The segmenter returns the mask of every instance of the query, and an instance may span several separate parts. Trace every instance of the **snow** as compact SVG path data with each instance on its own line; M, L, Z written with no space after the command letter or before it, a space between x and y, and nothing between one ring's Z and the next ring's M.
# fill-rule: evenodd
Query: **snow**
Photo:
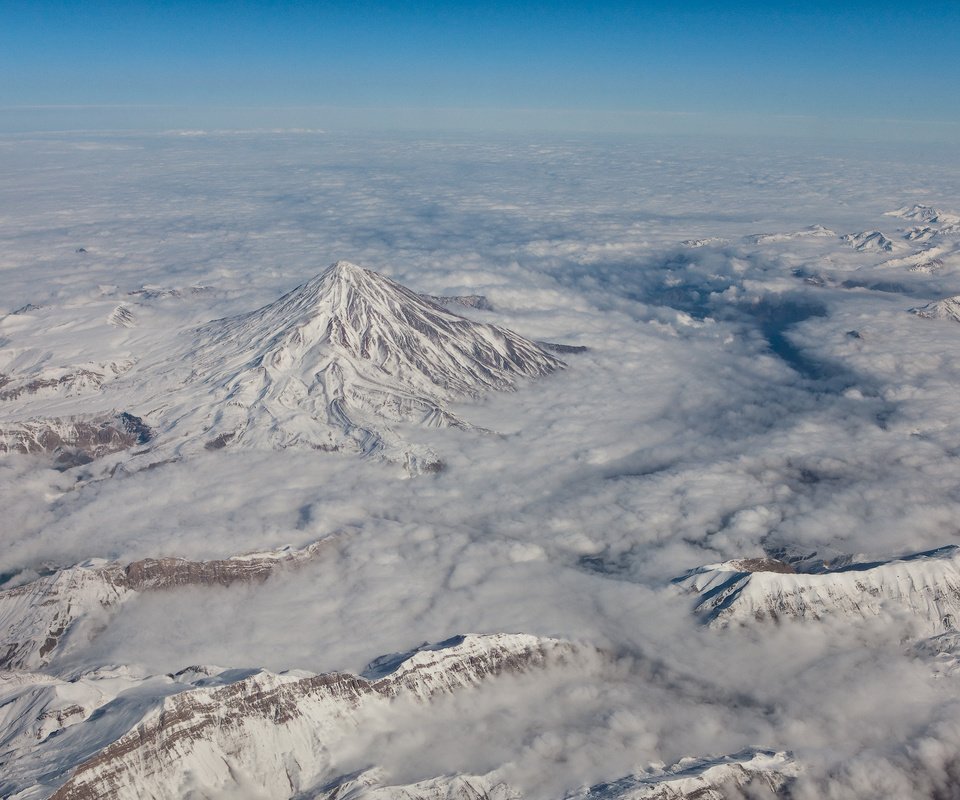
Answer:
M644 775L628 776L612 782L596 785L567 799L588 800L682 800L687 797L708 800L725 800L735 791L776 793L789 783L789 779L798 774L798 768L789 753L751 749L733 755L712 759L687 758L664 770Z
M946 226L960 224L960 215L942 211L934 207L915 203L912 207L905 206L893 211L886 212L886 215L923 224Z
M932 302L923 306L910 309L910 311L918 316L926 319L960 321L960 295L959 295Z
M515 390L522 378L543 376L562 367L563 363L536 344L502 328L472 321L447 311L385 277L343 260L265 308L206 325L196 332L186 351L192 367L187 398L168 401L166 436L179 439L178 451L202 434L207 445L219 439L231 447L310 447L321 450L348 450L404 462L412 472L428 470L441 461L427 450L402 443L388 425L410 419L431 426L468 426L445 408L450 401L479 396L489 390ZM202 399L207 395L218 399L213 404Z
M952 628L960 619L960 547L950 546L936 550L876 561L856 562L814 573L775 571L763 566L757 571L746 570L742 561L727 562L700 567L674 581L679 588L697 595L695 611L710 626L745 625L766 621L835 619L839 621L854 622L882 616L908 619L912 628L931 634Z
M842 241L854 247L854 249L860 252L892 252L895 248L894 242L881 232L875 230L873 231L866 231L854 234L847 234L841 237Z
M330 747L350 734L373 709L400 701L426 703L439 695L494 689L501 676L563 668L578 650L567 642L524 635L461 635L438 645L425 646L403 658L389 674L373 680L346 674L315 675L301 672L278 674L261 671L231 676L223 672L213 685L192 686L167 679L146 679L116 696L112 715L91 717L89 711L105 701L88 699L84 717L61 729L60 735L46 741L0 784L0 791L24 798L47 797L52 787L30 785L52 763L73 774L51 797L61 799L90 797L176 799L189 787L204 791L235 791L250 786L271 796L289 796L330 779ZM95 681L83 686L89 693L96 690ZM29 714L33 709L20 704L21 712Z
M100 559L94 559L0 592L0 668L35 669L45 666L56 657L64 657L71 647L81 647L107 625L110 616L123 604L141 592L195 584L215 583L225 585L235 581L263 580L276 568L296 568L322 555L334 538L328 537L301 549L286 547L273 551L245 554L220 562L192 562L182 559L149 559L127 565Z
M653 768L646 772L595 785L567 795L563 800L682 800L686 798L702 800L724 800L737 790L778 792L800 771L789 753L753 749L717 758L686 758L669 767ZM380 770L373 769L357 774L343 776L311 796L313 800L449 800L522 800L524 794L501 779L496 772L483 775L447 775L403 785L385 785Z

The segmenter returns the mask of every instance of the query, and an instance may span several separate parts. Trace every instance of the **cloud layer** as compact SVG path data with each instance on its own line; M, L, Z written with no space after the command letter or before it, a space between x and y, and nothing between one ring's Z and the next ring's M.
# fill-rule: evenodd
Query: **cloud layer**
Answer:
M0 139L0 283L6 312L31 303L38 309L0 319L0 373L128 358L146 376L195 324L264 305L342 257L382 272L421 292L486 295L495 310L468 312L534 339L588 346L563 372L463 407L471 422L499 433L411 428L403 434L441 453L448 470L412 481L389 465L301 452L215 452L106 480L93 468L61 473L31 457L0 459L0 497L5 519L0 575L29 575L96 556L127 560L162 555L212 559L345 532L337 555L265 585L191 589L132 600L104 633L63 668L127 662L161 673L196 663L354 671L375 656L467 631L520 631L590 642L619 655L611 674L586 672L562 686L525 686L488 707L440 710L433 719L386 722L342 762L381 762L399 783L455 770L481 772L508 762L511 780L537 797L553 796L657 762L757 745L794 750L807 768L798 797L940 796L956 773L958 687L903 649L896 620L712 632L699 627L672 578L697 565L785 548L795 552L886 554L926 549L957 541L960 325L907 314L909 308L960 292L960 247L945 238L936 273L885 264L890 254L855 251L836 236L791 235L819 223L840 234L880 229L893 238L900 223L883 212L918 201L960 205L960 166L895 151L787 150L693 141L550 139L371 138L321 135L79 136ZM2 418L58 410L66 400L0 404ZM135 327L112 328L106 318L121 302L133 310ZM715 238L697 249L680 242Z

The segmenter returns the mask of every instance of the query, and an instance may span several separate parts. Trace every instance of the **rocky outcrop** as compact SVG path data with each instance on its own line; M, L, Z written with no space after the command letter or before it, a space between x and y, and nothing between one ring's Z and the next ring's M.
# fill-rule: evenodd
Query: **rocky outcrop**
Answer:
M135 446L147 444L152 438L152 432L142 419L127 412L49 419L39 419L0 424L0 453L40 454L53 456L56 465L64 469L88 463L109 454L127 450Z
M446 307L455 306L480 310L492 311L495 309L486 296L482 295L440 296L425 294L420 294L422 298L434 304Z

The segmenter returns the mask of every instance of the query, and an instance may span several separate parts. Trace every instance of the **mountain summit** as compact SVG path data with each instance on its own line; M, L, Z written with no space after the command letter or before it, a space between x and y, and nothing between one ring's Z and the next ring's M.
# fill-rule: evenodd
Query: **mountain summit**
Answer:
M198 389L175 416L169 432L180 429L182 445L202 431L206 449L238 445L275 447L302 446L331 451L354 451L400 461L412 472L437 469L440 461L432 453L401 443L387 426L392 422L413 421L428 425L470 427L443 407L447 402L480 396L488 390L514 390L522 379L542 376L564 367L564 363L535 343L506 329L470 320L449 311L384 276L346 261L338 261L318 276L266 306L251 312L212 322L195 331L190 350L192 370L187 386Z
M546 375L563 365L536 344L505 329L468 320L453 313L381 275L346 261L338 261L318 276L269 305L250 313L212 323L200 331L209 335L215 356L222 359L225 350L236 349L242 357L254 353L264 367L282 371L300 363L308 368L342 359L377 370L377 383L387 379L418 389L425 388L448 399L476 396L488 389L514 389L518 377Z

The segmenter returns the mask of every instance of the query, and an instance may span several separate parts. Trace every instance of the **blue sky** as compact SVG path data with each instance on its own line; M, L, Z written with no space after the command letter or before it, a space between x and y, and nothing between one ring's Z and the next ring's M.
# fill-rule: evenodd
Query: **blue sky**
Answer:
M601 129L637 122L668 127L690 114L766 127L782 117L832 121L853 129L864 120L905 120L949 133L960 120L960 2L889 3L665 2L609 3L193 2L0 2L0 102L9 125L25 114L24 106L101 106L104 119L209 121L269 117L253 109L274 109L285 124L358 120L376 128L419 116L476 127L512 119L563 127L564 123ZM72 116L63 108L32 111L48 118Z

